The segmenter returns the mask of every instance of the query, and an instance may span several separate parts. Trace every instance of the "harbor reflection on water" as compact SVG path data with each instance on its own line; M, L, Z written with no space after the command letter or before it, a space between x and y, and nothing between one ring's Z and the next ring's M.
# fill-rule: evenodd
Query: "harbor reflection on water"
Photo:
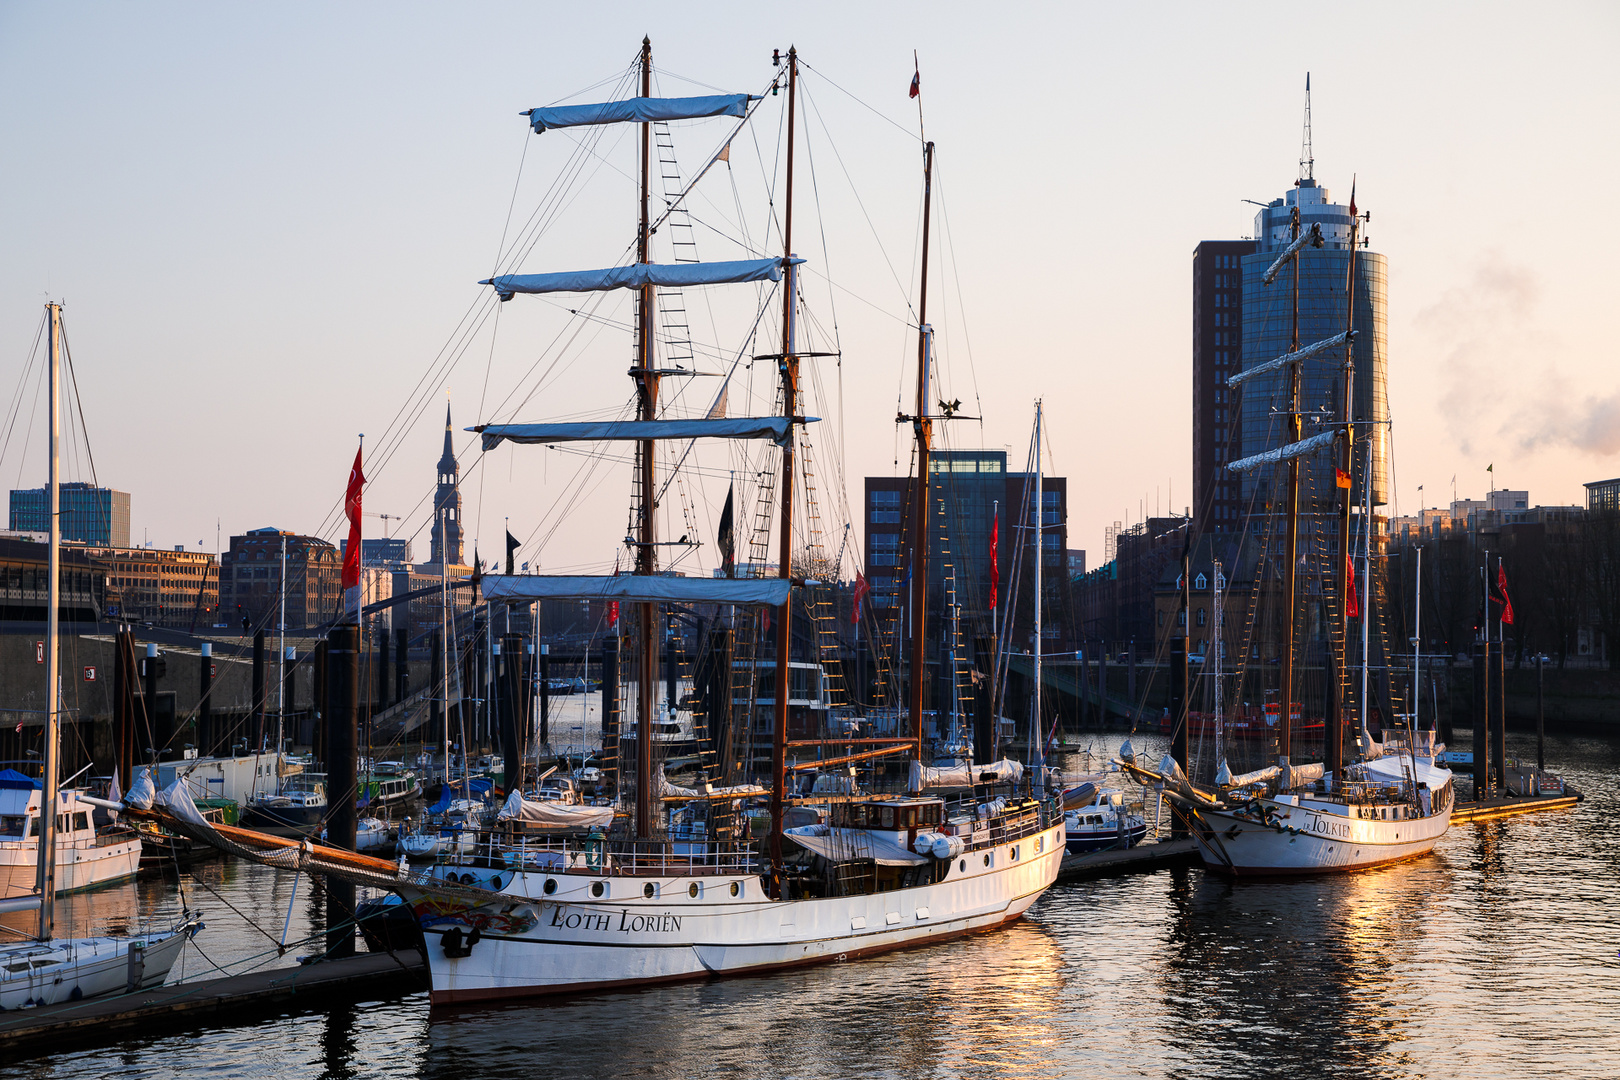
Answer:
M497 1078L594 1077L1181 1077L1293 1075L1375 1077L1611 1077L1620 1058L1620 932L1619 741L1556 740L1549 760L1591 795L1579 809L1454 828L1431 857L1367 873L1267 883L1230 883L1194 867L1055 887L1019 923L1005 930L853 963L762 976L507 1005L429 1011L424 994L338 1008L326 1014L267 1016L247 1024L35 1059L26 1066L29 1077L192 1076ZM209 887L190 884L189 898L208 912L210 928L198 941L214 962L291 963L274 942L290 910L289 941L320 929L320 897L303 878L236 863L215 863L197 870ZM173 880L129 886L140 912L176 902ZM86 919L130 919L130 906L110 892L96 895ZM1510 737L1510 751L1533 753L1533 746ZM188 976L210 969L192 956Z

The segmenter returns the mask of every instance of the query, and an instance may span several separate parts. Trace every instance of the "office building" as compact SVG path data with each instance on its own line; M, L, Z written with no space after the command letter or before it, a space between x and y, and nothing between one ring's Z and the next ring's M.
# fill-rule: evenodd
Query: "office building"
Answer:
M128 548L130 544L130 497L129 493L78 482L60 484L59 498L62 540L109 547ZM11 490L9 508L10 530L44 533L49 531L48 492L44 487L34 489Z
M235 626L273 630L278 626L283 590L283 550L285 555L286 628L291 629L313 628L336 618L341 600L341 559L336 546L317 537L300 535L270 527L231 537L229 549L223 553L219 573L219 604L222 620Z
M211 627L218 621L219 565L213 553L189 551L179 546L169 549L90 546L84 549L91 561L105 572L108 598L105 614L121 621L188 630Z
M1199 531L1232 531L1240 528L1241 514L1240 481L1225 468L1242 446L1242 424L1236 404L1239 390L1227 387L1226 379L1238 371L1241 357L1243 298L1241 260L1255 251L1257 244L1251 240L1205 241L1195 247L1193 259L1193 513Z

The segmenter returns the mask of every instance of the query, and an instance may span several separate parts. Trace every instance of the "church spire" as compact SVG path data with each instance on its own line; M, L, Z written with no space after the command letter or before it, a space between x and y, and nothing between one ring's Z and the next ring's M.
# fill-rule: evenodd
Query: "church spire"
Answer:
M452 439L452 432L451 411L449 402L447 400L443 452L438 464L440 474L454 474L458 472L458 467L454 453Z

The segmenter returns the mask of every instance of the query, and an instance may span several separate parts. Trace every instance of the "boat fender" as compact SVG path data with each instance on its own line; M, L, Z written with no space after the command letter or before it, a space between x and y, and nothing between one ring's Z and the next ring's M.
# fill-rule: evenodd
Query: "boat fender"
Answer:
M963 852L965 845L959 836L951 835L947 836L941 835L934 840L930 852L934 858L944 861L948 861L956 858Z

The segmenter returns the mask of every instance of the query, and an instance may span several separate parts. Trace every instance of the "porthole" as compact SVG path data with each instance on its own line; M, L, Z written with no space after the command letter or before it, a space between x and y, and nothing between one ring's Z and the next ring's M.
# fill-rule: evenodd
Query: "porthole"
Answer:
M983 863L985 867L989 867L991 863L991 857L987 852L983 857Z
M1020 845L1014 845L1010 850L1010 857L1012 861L1017 861L1020 857Z
M1034 843L1034 849L1037 854L1042 853L1044 846L1044 836L1038 836Z
M491 878L490 887L492 891L500 891L502 887L502 879L498 876Z
M967 862L964 858L960 862L959 870L965 873L967 869Z
M700 893L700 889L698 883L693 883L689 885L688 891L689 897L696 899Z
M656 895L657 889L655 884L649 882L644 885L643 892L644 897L651 899Z
M733 881L730 885L730 894L735 897L741 895L741 883Z
M548 877L545 881L543 887L543 892L547 895L551 895L555 893L557 889L557 883L555 879Z
M590 889L591 896L598 898L603 897L605 890L605 886L603 882L598 881L591 884Z

